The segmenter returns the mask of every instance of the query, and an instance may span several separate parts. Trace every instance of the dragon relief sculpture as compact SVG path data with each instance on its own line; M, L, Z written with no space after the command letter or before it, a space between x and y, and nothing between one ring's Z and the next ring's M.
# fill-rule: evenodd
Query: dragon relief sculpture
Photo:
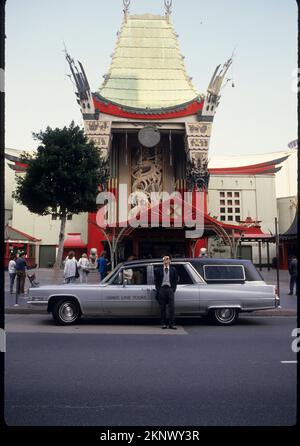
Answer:
M157 147L151 148L139 147L135 153L133 158L132 169L132 192L143 192L146 196L150 198L151 192L162 192L162 149Z
M186 177L187 185L188 189L192 191L196 187L200 191L207 190L209 181L208 163L208 159L205 157L201 157L197 158L193 158L187 162L187 172Z

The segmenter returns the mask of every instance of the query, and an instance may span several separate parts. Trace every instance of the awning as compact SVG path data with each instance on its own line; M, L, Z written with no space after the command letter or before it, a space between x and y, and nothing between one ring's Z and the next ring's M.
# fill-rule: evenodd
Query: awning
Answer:
M260 226L258 224L257 226L253 226L245 227L244 229L244 233L242 239L242 240L253 241L275 241L275 235L271 233L267 234L262 231Z
M6 225L5 228L4 234L4 238L6 243L24 243L35 244L40 242L41 240L27 234L8 225Z
M81 233L68 233L66 238L64 242L64 248L86 248L87 246L88 245L84 243L81 238Z
M259 234L255 233L244 233L243 237L242 235L242 240L253 241L275 241L275 236L272 234L267 234L263 233Z

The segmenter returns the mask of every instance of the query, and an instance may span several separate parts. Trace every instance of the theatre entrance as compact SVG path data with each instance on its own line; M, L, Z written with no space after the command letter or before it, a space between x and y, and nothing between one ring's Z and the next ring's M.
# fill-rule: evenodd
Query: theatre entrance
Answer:
M166 241L157 242L145 241L141 241L139 244L139 256L142 260L142 258L160 258L166 254L170 255L174 258L175 257L185 257L186 253L186 242Z

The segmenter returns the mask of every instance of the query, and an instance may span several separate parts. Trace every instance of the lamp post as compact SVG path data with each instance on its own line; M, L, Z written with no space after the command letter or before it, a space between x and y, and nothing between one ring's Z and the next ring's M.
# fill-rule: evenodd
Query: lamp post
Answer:
M277 291L279 298L280 296L280 292L279 273L279 244L278 225L278 220L276 216L275 218L275 234L276 252L276 256L277 260L276 264L277 282Z

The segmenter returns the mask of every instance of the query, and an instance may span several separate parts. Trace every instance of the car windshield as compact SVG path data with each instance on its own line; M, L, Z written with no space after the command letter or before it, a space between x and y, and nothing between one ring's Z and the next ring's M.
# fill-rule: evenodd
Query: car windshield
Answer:
M120 267L121 267L122 263L119 263L107 276L99 283L102 284L107 283Z

